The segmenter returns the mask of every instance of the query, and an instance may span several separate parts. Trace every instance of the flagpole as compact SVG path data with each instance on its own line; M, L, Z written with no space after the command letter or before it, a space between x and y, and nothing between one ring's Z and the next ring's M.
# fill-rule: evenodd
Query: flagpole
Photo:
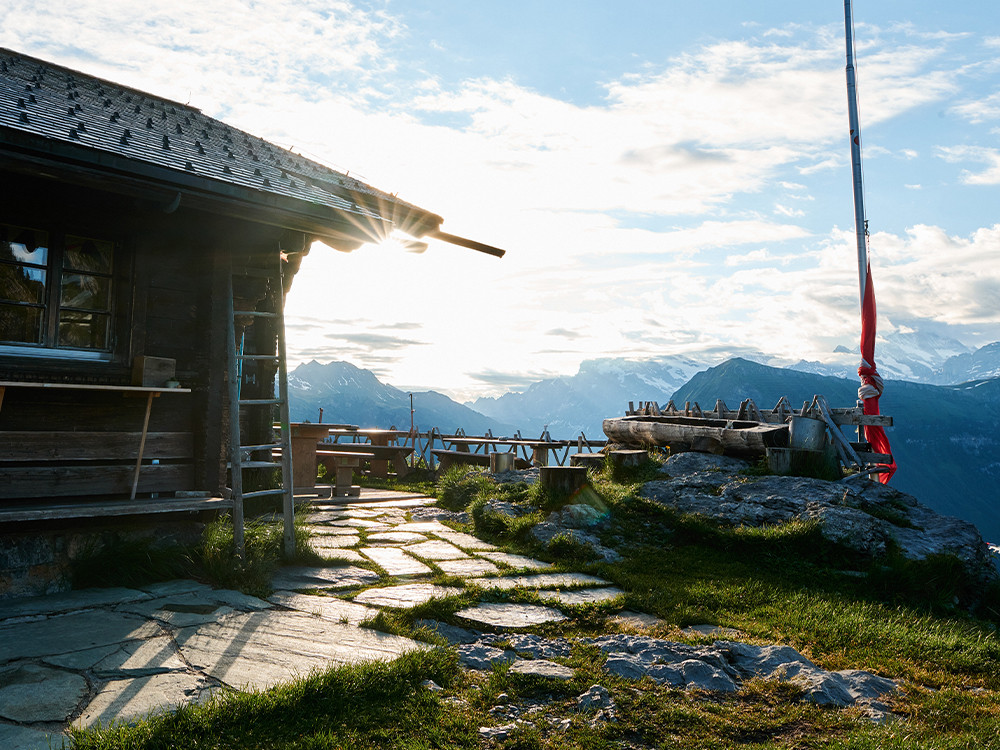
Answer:
M853 18L851 0L845 0L846 54L847 62L846 66L849 124L850 129L856 233L859 279L859 297L862 307L864 302L867 272L867 222L865 217L859 117L854 59Z

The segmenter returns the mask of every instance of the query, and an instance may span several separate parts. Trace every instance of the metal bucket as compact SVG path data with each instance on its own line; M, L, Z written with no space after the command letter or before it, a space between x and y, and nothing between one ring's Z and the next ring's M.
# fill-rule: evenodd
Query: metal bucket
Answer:
M789 448L799 450L812 450L819 451L823 449L826 443L826 424L821 420L809 417L791 416L790 423Z
M489 454L490 468L490 473L498 473L515 470L515 454L512 452L492 452Z

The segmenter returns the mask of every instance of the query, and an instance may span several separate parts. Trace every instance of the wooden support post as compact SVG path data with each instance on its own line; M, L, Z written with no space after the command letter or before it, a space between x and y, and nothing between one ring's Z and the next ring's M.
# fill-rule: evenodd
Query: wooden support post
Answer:
M130 500L134 500L136 495L142 459L144 451L150 416L152 400L156 394L155 392L149 392L148 394L137 459L133 476L133 481L130 494Z

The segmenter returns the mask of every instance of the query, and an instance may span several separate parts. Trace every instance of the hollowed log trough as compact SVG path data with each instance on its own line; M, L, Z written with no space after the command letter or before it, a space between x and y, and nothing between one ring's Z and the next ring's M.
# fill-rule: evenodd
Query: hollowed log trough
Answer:
M762 423L753 421L716 419L684 416L630 416L603 420L603 429L610 443L641 448L660 447L668 448L673 452L694 451L726 455L748 459L757 459L765 456L768 448L786 448L789 444L789 430L787 425Z

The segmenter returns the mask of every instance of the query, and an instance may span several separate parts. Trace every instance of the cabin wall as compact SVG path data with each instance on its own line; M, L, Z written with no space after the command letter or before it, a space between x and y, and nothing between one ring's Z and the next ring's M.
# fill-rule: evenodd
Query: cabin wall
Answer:
M146 457L159 463L142 469L138 496L156 500L156 496L185 490L224 494L228 429L226 373L227 294L230 264L276 269L278 244L290 242L280 229L216 216L165 200L160 202L88 190L20 175L18 195L0 205L0 222L44 229L55 224L70 232L115 240L120 247L115 262L114 346L110 361L97 362L0 354L0 380L130 385L133 359L143 355L176 359L176 379L192 393L165 393L152 400ZM45 503L53 499L128 496L147 399L108 391L7 388L0 409L0 510L12 503ZM264 310L275 305L275 280L252 278L244 284L254 305ZM274 351L275 332L273 321L256 321L247 338L256 352ZM273 387L273 365L248 372L247 395L269 396ZM244 424L249 436L268 443L271 414L257 414ZM14 457L13 445L23 442L28 432L36 453Z

